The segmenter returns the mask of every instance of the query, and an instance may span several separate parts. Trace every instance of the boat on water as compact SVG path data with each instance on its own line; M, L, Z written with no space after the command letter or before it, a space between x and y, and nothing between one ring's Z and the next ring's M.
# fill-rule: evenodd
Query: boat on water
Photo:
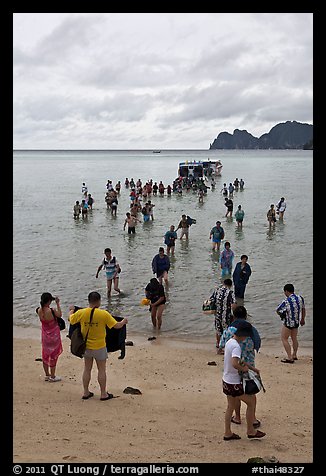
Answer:
M178 175L182 177L189 177L193 176L195 178L200 177L204 177L217 176L221 175L221 171L223 166L220 160L212 161L208 159L207 161L187 161L179 163L178 171Z
M161 153L161 150L154 150L151 152L156 153Z

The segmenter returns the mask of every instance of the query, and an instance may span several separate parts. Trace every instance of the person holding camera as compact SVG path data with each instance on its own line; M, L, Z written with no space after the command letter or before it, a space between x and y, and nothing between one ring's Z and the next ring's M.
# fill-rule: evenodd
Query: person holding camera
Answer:
M59 325L56 318L62 317L62 313L60 305L60 298L51 296L51 293L46 292L41 295L40 306L36 310L42 326L42 357L43 367L45 374L45 381L54 382L61 381L61 377L56 376L56 368L58 357L63 351ZM50 307L52 301L56 301L56 310Z
M116 259L117 258L110 253L112 253L110 248L106 248L104 251L105 256L101 264L98 268L96 275L96 278L98 278L99 273L104 266L106 274L107 282L107 294L108 298L111 296L112 280L114 284L114 290L120 294L121 292L118 286L119 282L119 274L121 270L120 266Z

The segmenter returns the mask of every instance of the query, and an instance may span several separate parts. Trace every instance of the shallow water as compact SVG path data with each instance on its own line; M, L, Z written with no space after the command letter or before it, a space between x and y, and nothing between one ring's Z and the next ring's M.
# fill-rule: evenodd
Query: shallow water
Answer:
M213 316L204 315L201 310L203 300L208 297L220 280L220 272L217 254L212 252L209 234L217 219L221 220L225 233L225 240L230 241L237 263L241 254L248 254L252 272L245 296L245 304L254 324L264 339L279 337L280 320L274 310L283 297L284 283L293 282L296 291L304 296L307 309L307 325L300 329L300 340L307 343L312 341L313 304L312 299L312 184L313 164L312 151L162 151L159 155L148 151L18 151L14 152L13 209L14 241L13 269L14 279L14 324L39 327L35 310L42 292L47 291L60 296L64 316L68 315L68 304L86 305L88 292L96 289L102 296L102 305L114 314L129 317L129 330L147 334L153 332L148 308L140 306L146 284L153 275L151 269L152 258L163 244L163 236L171 224L177 225L183 212L198 220L190 229L190 242L176 241L175 257L171 259L170 284L167 294L168 302L163 316L162 335L203 338L214 335ZM223 164L222 176L218 178L215 191L209 190L203 204L199 204L197 195L191 192L178 196L152 197L155 221L138 224L135 236L129 236L123 229L125 214L129 209L129 190L123 186L125 177L141 178L143 182L150 178L168 185L177 176L178 162L186 160L220 158ZM106 279L103 271L95 278L97 268L102 261L104 247L110 247L121 265L120 286L125 296L117 296L114 292L109 303L106 297ZM234 193L234 212L240 203L245 212L243 231L238 230L234 219L225 219L224 199L220 191L224 183L232 182L236 177L245 179L245 189ZM95 202L87 220L74 220L72 210L75 200L81 200L81 182L86 182ZM112 217L105 204L104 199L107 179L120 180L122 184L117 217ZM266 213L271 203L276 204L282 195L288 204L283 223L277 222L274 231L269 232Z

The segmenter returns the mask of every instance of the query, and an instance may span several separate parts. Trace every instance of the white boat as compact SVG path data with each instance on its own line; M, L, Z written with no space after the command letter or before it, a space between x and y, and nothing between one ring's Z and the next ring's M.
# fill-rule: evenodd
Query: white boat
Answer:
M217 176L220 175L221 175L221 173L223 166L220 160L212 161L209 158L208 160L203 162L204 168L204 175L208 176L213 175Z
M193 178L206 176L207 177L212 176L216 176L221 175L221 171L223 166L220 160L212 161L208 159L207 161L190 161L180 162L178 169L178 176L185 177L189 177L193 176Z

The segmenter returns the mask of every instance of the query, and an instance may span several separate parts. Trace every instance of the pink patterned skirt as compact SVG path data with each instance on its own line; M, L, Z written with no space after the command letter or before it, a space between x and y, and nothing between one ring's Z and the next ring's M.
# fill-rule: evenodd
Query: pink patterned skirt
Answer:
M55 367L59 356L63 351L61 339L60 330L57 321L54 319L49 321L42 320L42 357L43 363L47 364L50 367Z

